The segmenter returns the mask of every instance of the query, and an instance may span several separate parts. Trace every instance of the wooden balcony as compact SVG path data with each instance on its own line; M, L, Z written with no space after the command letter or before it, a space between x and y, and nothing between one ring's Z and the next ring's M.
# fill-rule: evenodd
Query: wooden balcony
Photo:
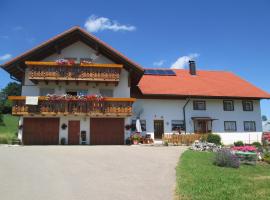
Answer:
M132 115L132 105L135 100L134 98L105 98L101 101L95 100L73 100L71 101L49 100L48 97L43 96L39 97L38 105L26 105L25 98L27 97L23 96L10 96L9 99L13 101L12 114L15 115L25 116L42 115L56 116L59 115L80 115L96 117L126 117Z
M91 63L87 64L83 63L73 64L59 64L56 62L46 62L26 61L25 63L29 69L29 73L28 78L34 82L43 81L77 81L94 82L113 83L117 84L120 79L120 75L123 65L119 64L107 64Z

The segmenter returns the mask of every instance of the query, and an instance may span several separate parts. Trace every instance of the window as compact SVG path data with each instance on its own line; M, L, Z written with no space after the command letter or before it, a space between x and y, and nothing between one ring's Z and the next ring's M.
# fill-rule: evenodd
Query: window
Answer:
M256 131L256 126L255 121L244 121L244 131L248 131L248 132L252 131Z
M87 90L78 90L77 93L77 95L82 96L87 96L88 92Z
M54 89L50 88L40 88L40 96L47 96L49 94L54 94L55 93Z
M224 131L231 132L233 132L237 130L236 123L236 121L224 121Z
M142 131L146 131L146 120L140 120L141 127ZM131 127L131 131L134 131L132 132L136 131L136 120L132 120Z
M104 97L113 97L113 90L111 89L100 89L100 95Z
M184 131L185 129L185 127L184 120L173 120L172 119L171 124L172 131L179 131L177 132L181 131Z
M206 110L206 102L204 101L193 101L193 109L196 110Z
M243 106L243 110L246 111L253 111L253 101L243 100L245 101L242 101Z
M73 96L77 96L77 92L75 91L66 91L66 94L69 95Z
M224 100L223 103L223 107L224 111L234 111L234 104L233 100Z

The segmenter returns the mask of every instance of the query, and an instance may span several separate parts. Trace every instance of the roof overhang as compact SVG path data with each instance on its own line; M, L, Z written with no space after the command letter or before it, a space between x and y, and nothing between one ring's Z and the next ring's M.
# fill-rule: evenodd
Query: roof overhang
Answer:
M86 44L100 53L113 61L118 64L123 64L125 69L131 72L135 72L137 74L141 76L144 71L142 67L125 56L107 44L88 32L77 26L76 26L52 38L45 42L22 54L9 61L1 67L8 72L12 76L19 80L23 79L24 70L26 66L24 61L39 61L55 53L59 53L64 48L78 41L80 41Z

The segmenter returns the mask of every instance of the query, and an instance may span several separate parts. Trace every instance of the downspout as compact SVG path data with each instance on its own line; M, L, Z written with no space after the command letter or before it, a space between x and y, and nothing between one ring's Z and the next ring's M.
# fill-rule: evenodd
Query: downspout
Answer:
M185 109L190 100L190 99L189 97L183 107L183 115L184 121L185 133L186 135L186 116Z

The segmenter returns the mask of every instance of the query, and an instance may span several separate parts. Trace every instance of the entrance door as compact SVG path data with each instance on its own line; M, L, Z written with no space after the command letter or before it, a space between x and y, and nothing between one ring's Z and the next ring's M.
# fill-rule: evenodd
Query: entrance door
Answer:
M78 120L73 120L68 122L68 144L71 145L78 145L80 141L80 121Z
M208 125L207 127L208 121L202 120L198 120L196 121L195 122L195 133L207 133L208 131Z
M164 134L164 121L162 120L154 120L154 138L157 139L162 139L162 135Z

